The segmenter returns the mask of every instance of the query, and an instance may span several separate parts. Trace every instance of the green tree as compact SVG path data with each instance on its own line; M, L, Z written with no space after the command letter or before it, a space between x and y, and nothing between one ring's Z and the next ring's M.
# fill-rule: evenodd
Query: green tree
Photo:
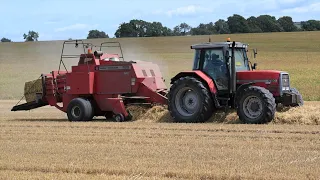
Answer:
M87 39L102 38L109 38L108 33L107 35L104 31L94 30L90 30L87 36Z
M28 34L24 34L23 36L26 42L27 41L38 41L39 35L39 33L34 31L29 31Z
M172 35L172 31L168 28L164 26L159 22L148 22L141 20L134 19L127 23L121 23L119 27L115 33L115 35L117 38L122 37L149 37L164 36L168 36Z
M219 19L219 20L215 22L214 27L217 33L220 34L229 34L230 32L229 26L227 22L228 21L222 20L224 19Z
M1 40L1 42L13 42L11 40L3 37Z
M207 35L216 34L217 32L215 27L213 23L211 22L207 24L201 23L196 27L191 29L191 34L194 35Z
M280 25L277 21L275 17L274 16L266 15L261 15L257 17L257 21L259 24L259 26L263 32L279 32L283 31L282 27Z
M191 26L186 23L182 23L174 27L173 31L174 35L179 36L184 36L190 34L190 32L192 28Z
M301 26L304 31L315 31L320 30L320 21L314 20L307 20L309 21L305 21L301 22Z
M245 18L237 14L233 14L235 15L228 17L228 21L227 22L231 33L248 33L249 31L249 27L247 22Z
M150 37L166 36L170 36L172 33L172 31L168 28L163 26L162 23L158 22L153 22L151 23L147 23L146 27L145 36Z
M282 16L284 17L280 17L278 20L278 22L283 29L284 31L288 32L292 32L297 30L297 27L295 26L293 21L291 17L289 16Z
M249 28L249 32L252 33L261 33L262 31L259 25L259 22L258 22L256 17L252 16L248 18L247 21Z
M116 37L145 37L146 35L148 24L146 21L134 19L127 23L121 23L115 34Z

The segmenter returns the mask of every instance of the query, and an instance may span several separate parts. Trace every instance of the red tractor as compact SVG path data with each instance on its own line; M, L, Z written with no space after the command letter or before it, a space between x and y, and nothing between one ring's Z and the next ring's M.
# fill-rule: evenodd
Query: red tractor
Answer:
M303 101L302 96L295 88L291 88L290 83L290 78L287 72L272 70L256 70L257 64L252 65L247 56L248 49L248 45L238 42L231 42L228 38L228 42L205 43L193 45L190 48L195 50L193 69L192 71L181 72L171 79L172 85L168 94L168 109L176 122L203 122L209 119L214 111L218 109L229 108L236 109L239 119L245 123L255 124L268 123L274 118L277 104L281 104L285 106L303 106ZM258 52L254 49L254 58Z

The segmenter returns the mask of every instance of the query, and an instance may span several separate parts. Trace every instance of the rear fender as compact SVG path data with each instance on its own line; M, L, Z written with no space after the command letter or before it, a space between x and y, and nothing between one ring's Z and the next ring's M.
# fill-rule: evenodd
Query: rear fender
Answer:
M199 80L210 90L212 97L212 98L214 102L216 107L219 107L220 105L216 97L217 91L217 90L214 83L212 79L201 71L195 70L197 71L193 71L181 72L179 73L171 79L171 84L175 83L173 82L175 81L182 77L190 76L195 78Z
M201 81L205 84L212 94L216 94L217 92L217 90L214 84L212 79L202 72L200 71L191 71L187 72L181 72L176 75L176 76L171 79L171 84L175 83L173 82L182 77L184 77L189 76L194 77Z

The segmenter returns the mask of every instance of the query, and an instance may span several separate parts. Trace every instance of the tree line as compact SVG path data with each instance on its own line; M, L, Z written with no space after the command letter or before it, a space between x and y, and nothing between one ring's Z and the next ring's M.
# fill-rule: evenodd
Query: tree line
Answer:
M184 22L171 29L165 26L160 22L149 22L142 20L135 19L120 24L114 35L116 38L129 37L148 37L171 36L202 35L223 34L246 33L282 32L307 31L316 31L320 30L320 21L316 20L311 20L298 22L295 23L290 16L284 16L277 19L273 16L269 15L252 16L247 19L240 15L236 14L228 17L227 20L220 19L215 22L201 23L196 27L192 27ZM95 29L88 32L87 39L100 38L109 38L109 35L104 32ZM39 33L34 31L29 31L28 34L24 34L23 37L26 41L37 41L39 37ZM0 42L11 42L11 40L7 38L2 38Z
M261 15L257 17L252 16L247 19L240 15L236 14L228 17L227 20L220 19L215 22L204 23L200 23L197 27L192 27L186 23L182 23L176 26L172 29L162 25L160 22L147 22L142 20L138 20L134 19L126 23L122 23L119 27L115 33L116 38L127 37L143 37L166 36L174 36L197 35L226 34L243 33L253 33L276 32L283 32L306 31L316 31L320 30L320 21L315 20L311 20L295 23L290 16L284 16L277 19L273 16L267 15Z

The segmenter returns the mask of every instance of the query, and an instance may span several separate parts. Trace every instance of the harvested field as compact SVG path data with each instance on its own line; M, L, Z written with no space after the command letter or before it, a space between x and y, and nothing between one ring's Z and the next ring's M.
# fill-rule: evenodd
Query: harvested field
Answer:
M9 112L12 107L23 94L25 82L36 79L42 73L47 73L58 68L62 42L58 41L48 42L0 43L0 100L0 126L0 179L300 179L320 179L320 127L320 91L319 50L320 32L296 32L289 33L235 34L230 36L232 40L247 42L251 48L258 48L258 57L252 62L259 62L258 69L275 69L287 71L291 76L291 85L299 90L307 102L303 108L284 109L277 113L274 121L265 125L242 125L234 112L226 114L220 112L214 115L208 122L201 124L174 124L165 107L154 107L148 110L130 106L135 118L132 122L117 123L101 118L91 122L69 122L65 114L53 107L46 107L24 112ZM193 36L191 37L130 38L120 38L126 60L143 60L155 62L159 65L169 87L169 79L178 72L191 69L193 53L189 45L208 40L208 36ZM224 41L229 35L210 36L215 41ZM67 60L66 65L70 68L78 60ZM110 39L96 39L90 41L97 44ZM26 93L29 99L35 98ZM78 54L82 51L70 53Z
M218 119L202 124L185 124L171 123L164 109L156 107L145 113L140 113L140 118L133 122L117 123L101 119L91 122L68 122L65 114L52 107L46 107L36 110L24 112L12 112L8 111L17 101L3 100L0 104L0 177L4 179L28 178L35 179L155 179L320 179L320 151L319 126L312 125L313 117L319 117L320 103L316 102L306 102L306 107L281 113L274 122L267 125L247 125L239 123L232 114L226 120ZM303 115L308 110L308 114Z

